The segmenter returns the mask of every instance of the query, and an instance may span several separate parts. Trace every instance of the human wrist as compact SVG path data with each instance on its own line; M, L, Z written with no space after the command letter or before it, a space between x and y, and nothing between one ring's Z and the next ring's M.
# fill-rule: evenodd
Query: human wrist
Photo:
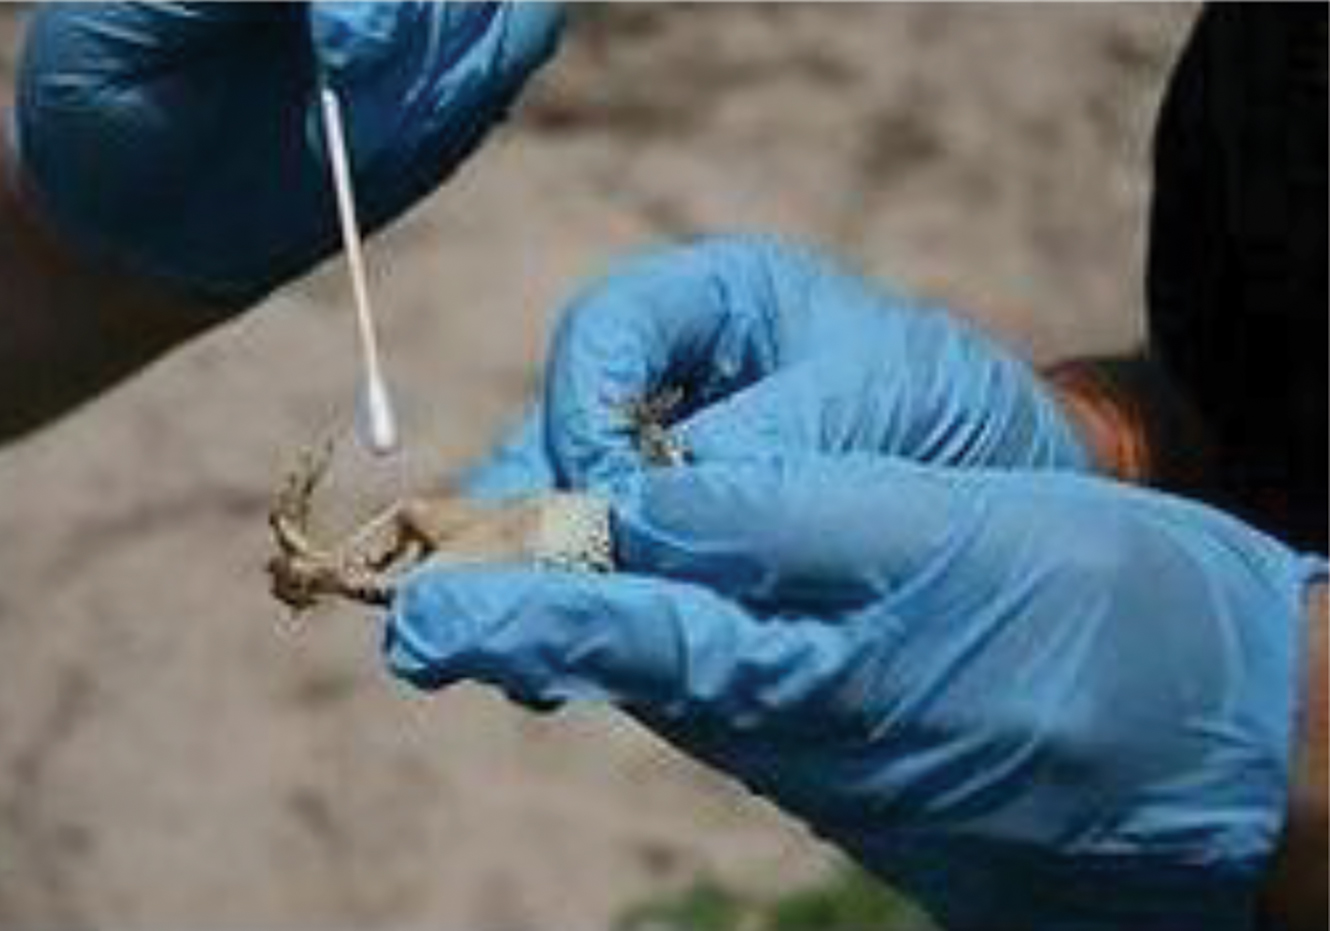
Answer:
M1087 448L1094 471L1134 484L1149 484L1150 474L1149 448L1145 429L1137 410L1117 393L1109 390L1091 366L1073 362L1057 366L1047 372L1045 377L1073 430Z
M1158 362L1143 352L1122 355L1072 358L1045 369L1041 374L1061 406L1071 425L1090 451L1097 470L1116 479L1207 499L1214 498L1215 470L1213 442L1199 413Z

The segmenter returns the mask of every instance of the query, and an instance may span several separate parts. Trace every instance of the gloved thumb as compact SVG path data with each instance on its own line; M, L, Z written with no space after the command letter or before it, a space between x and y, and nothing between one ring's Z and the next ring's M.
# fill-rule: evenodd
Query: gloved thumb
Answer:
M861 627L828 625L809 620L762 621L702 587L623 574L610 576L520 568L424 569L405 582L390 608L383 650L391 671L422 689L433 689L471 679L501 688L511 699L543 709L573 699L611 702L659 721L687 726L710 723L730 729L762 728L817 720L822 728L837 707L858 708L843 692L862 687L863 677L854 675L869 638Z
M696 461L724 460L757 453L871 453L902 457L933 466L979 468L1089 470L1089 457L1052 395L1019 360L992 349L972 334L936 315L912 320L910 332L891 347L876 346L860 354L821 355L801 360L706 406L672 428ZM933 350L934 362L925 365L919 342Z
M727 462L815 454L859 452L909 454L909 450L893 450L883 422L884 407L865 367L850 365L842 358L827 363L820 360L805 361L776 372L701 409L686 420L671 427L671 432L695 463Z
M983 515L976 499L954 485L962 473L880 456L773 455L762 460L705 463L694 466L646 471L618 484L614 506L615 557L624 569L703 584L754 608L803 610L821 617L858 610L908 582L923 566L974 531Z

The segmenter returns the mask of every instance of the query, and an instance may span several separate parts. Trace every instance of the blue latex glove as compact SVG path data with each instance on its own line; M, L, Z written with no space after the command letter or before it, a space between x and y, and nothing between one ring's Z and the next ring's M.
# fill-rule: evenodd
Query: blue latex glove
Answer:
M1069 473L937 469L878 457L848 456L660 470L644 475L615 507L615 548L628 573L606 576L511 568L419 571L391 606L384 650L392 670L424 689L476 679L538 708L577 698L617 703L681 748L768 796L918 900L950 929L1209 931L1250 928L1255 885L1280 831L1289 767L1305 586L1327 568L1219 512L1176 498Z
M556 335L546 374L547 455L557 480L572 486L604 483L642 467L622 410L625 402L672 386L685 390L680 436L699 460L779 449L888 453L940 465L1090 469L1089 455L1050 393L1024 362L951 314L850 273L815 252L770 237L722 237L633 259L573 300Z
M343 97L362 224L377 229L435 188L475 148L489 128L504 116L529 75L552 54L563 19L557 4L424 3L284 3L52 4L36 10L24 46L13 129L24 183L59 230L86 253L215 299L246 302L303 273L338 248L339 242L315 86L321 72Z

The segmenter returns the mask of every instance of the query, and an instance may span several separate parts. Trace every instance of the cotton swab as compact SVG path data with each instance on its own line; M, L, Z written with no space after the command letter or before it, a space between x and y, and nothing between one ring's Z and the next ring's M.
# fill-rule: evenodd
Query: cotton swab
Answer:
M329 161L331 166L343 242L351 279L363 368L363 375L357 407L357 429L361 442L377 455L386 455L397 450L399 443L397 423L388 388L382 373L376 333L370 307L361 242L340 101L335 91L323 86L320 96Z

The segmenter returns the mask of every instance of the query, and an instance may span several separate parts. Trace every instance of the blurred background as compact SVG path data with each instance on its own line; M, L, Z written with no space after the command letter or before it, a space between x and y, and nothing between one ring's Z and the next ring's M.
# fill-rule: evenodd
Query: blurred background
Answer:
M93 406L0 455L0 928L181 927L427 927L504 931L615 926L757 927L742 903L785 903L797 889L864 891L832 853L774 810L603 709L580 708L537 718L476 687L422 697L391 681L379 666L375 623L354 610L328 609L293 631L266 593L267 500L290 456L332 422L345 422L355 376L351 311L342 267L333 266L155 366ZM518 413L538 376L545 341L562 302L627 251L711 231L780 230L826 246L866 270L943 298L1035 360L1127 346L1139 338L1150 130L1167 69L1196 10L1188 5L586 5L575 8L562 51L490 144L425 206L375 242L369 256L389 371L402 406L409 453L397 474L352 483L365 495L424 485L475 458ZM0 7L0 95L7 104L25 11Z

